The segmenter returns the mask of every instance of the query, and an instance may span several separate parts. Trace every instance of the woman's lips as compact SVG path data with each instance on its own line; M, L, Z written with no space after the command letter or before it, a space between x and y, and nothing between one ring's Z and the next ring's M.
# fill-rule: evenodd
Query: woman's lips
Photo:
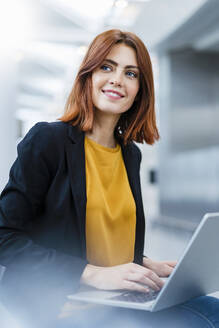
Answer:
M115 100L120 99L124 97L123 94L120 93L120 92L112 90L103 90L101 91L105 94L104 95L111 99Z

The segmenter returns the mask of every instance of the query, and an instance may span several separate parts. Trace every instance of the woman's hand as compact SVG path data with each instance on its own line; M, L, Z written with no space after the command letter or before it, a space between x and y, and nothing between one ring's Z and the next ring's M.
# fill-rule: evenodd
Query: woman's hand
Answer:
M120 289L133 290L143 292L149 292L148 286L149 287L157 291L161 289L164 283L162 279L159 278L157 274L150 269L134 263L128 263L124 264L110 267L101 267L95 266L88 264L82 274L81 279L81 283L100 289L109 290Z
M163 262L154 261L148 258L144 257L143 260L143 265L144 267L149 269L156 273L159 277L168 277L172 272L177 263L176 261L161 261Z

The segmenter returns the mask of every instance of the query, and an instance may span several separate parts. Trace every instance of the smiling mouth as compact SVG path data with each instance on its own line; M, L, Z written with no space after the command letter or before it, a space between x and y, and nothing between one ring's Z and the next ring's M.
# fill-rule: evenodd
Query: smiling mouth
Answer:
M105 94L104 95L111 99L116 99L114 100L120 99L124 97L124 95L119 92L112 90L103 90L101 91Z

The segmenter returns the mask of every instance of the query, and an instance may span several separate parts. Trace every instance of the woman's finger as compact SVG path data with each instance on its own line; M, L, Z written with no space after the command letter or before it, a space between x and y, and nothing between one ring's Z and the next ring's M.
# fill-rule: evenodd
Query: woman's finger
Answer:
M141 285L133 281L128 280L124 280L123 283L122 288L133 291L143 292L145 293L149 292L149 288Z
M153 289L154 290L159 291L161 288L161 286L157 285L154 281L147 277L142 273L131 273L127 276L127 280L129 281L133 281L137 283L143 284Z
M168 265L174 268L176 266L177 262L178 261L163 261L165 262L161 262Z
M142 266L143 272L145 277L151 280L160 288L162 288L164 284L163 280L161 279L160 278L155 272L149 269L143 268Z
M161 270L161 272L160 273L162 277L167 277L172 273L173 269L174 268L166 264L162 265L164 266Z

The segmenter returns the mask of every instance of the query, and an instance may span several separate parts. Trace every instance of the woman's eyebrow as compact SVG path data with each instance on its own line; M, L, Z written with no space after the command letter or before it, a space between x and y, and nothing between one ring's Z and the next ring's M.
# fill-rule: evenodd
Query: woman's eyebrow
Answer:
M113 64L114 66L118 66L118 63L110 59L106 59L103 61ZM127 65L123 68L132 68L139 69L139 67L134 65Z

